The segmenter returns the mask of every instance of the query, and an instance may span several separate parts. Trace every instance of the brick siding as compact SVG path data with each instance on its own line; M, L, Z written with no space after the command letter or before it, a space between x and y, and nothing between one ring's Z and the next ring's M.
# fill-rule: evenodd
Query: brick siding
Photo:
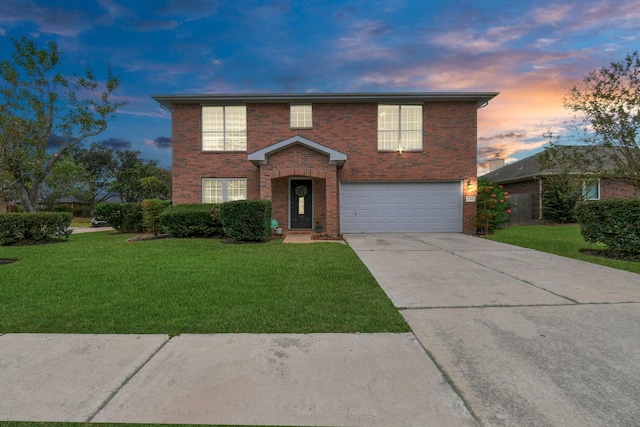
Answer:
M337 233L339 229L339 181L460 181L475 180L477 156L477 111L475 102L430 102L423 104L424 149L419 152L377 152L377 103L313 103L313 129L290 129L289 124L289 103L247 103L247 151L210 153L201 151L201 106L196 104L176 104L172 106L173 140L173 203L199 203L202 199L201 178L247 178L247 198L272 198L274 213L281 225L286 226L288 215L288 176L308 176L314 178L314 219L323 223L327 232ZM294 146L268 156L268 164L257 167L246 159L248 154L298 135L345 154L349 157L342 168L329 164L327 156L301 146ZM474 233L475 203L463 202L463 232ZM271 178L265 178L265 173L271 174Z

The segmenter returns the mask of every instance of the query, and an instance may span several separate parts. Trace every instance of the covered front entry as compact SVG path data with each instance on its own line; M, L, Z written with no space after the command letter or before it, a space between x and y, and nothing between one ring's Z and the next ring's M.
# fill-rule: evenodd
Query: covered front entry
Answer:
M249 154L248 159L260 168L260 198L272 200L272 215L283 228L294 229L313 229L316 221L322 226L323 232L329 235L337 235L339 231L338 186L338 168L342 167L347 159L345 154L300 136L294 136Z
M290 182L290 212L289 210L291 229L308 229L312 228L313 222L313 181L309 179L291 179Z

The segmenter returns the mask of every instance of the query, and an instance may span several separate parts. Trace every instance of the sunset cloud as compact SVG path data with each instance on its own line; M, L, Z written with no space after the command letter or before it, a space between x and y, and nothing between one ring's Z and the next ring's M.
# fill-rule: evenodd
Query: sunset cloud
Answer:
M640 31L640 10L636 0L562 2L543 0L537 2L389 1L383 3L355 0L340 3L267 1L248 8L243 3L196 0L170 0L144 3L119 0L98 0L94 2L55 2L44 0L3 0L0 4L0 52L5 59L11 51L10 37L35 36L39 41L56 40L71 73L89 65L101 71L108 62L123 81L116 97L129 101L101 137L110 144L135 149L167 165L170 161L169 139L156 135L171 135L170 112L164 110L148 95L166 93L322 92L379 92L495 91L501 93L478 113L478 148L479 170L496 155L511 161L532 154L543 147L545 131L559 132L570 115L563 107L563 96L590 70L619 59L637 47Z

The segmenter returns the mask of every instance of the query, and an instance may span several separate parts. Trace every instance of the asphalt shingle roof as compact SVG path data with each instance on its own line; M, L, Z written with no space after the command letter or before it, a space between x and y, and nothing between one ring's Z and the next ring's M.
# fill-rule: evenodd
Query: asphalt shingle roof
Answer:
M524 181L541 176L561 173L562 169L558 167L541 168L540 161L544 151L515 162L514 162L486 174L483 177L498 183L504 183ZM578 174L583 173L590 173L602 172L606 170L612 171L616 168L616 163L613 155L608 149L603 147L583 146L558 146L561 155L571 159L581 158L580 157L593 160L595 165L591 171L575 167L569 172ZM602 162L600 164L596 159Z

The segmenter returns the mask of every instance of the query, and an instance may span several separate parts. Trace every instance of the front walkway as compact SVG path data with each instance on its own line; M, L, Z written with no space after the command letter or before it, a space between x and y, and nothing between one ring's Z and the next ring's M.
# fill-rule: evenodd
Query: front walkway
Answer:
M347 243L343 240L328 240L312 239L312 233L311 232L307 233L287 233L282 243L290 244L288 243L297 244L322 243L330 242L343 244Z

